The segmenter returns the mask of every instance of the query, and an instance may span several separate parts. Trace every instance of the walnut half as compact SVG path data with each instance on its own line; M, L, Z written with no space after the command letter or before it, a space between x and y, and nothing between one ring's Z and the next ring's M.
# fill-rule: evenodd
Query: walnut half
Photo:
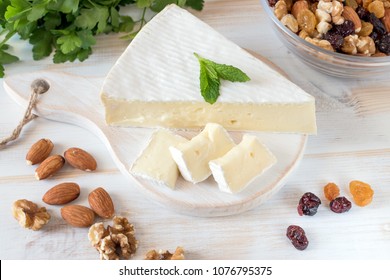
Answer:
M147 253L145 257L145 260L183 260L185 259L184 254L184 250L183 248L179 246L179 248L178 246L173 254L168 251L162 252L164 251L160 251L158 252L155 250L151 250L148 252Z
M92 245L98 251L100 255L100 259L105 260L109 260L128 259L133 256L136 251L138 242L135 238L135 233L133 225L129 223L127 219L116 215L113 219L113 226L109 226L105 228L103 223L97 223L91 226L89 230L88 237Z
M24 199L14 201L12 211L14 217L19 223L22 227L34 230L38 230L42 228L46 224L47 224L51 217L44 206L39 208L34 202Z

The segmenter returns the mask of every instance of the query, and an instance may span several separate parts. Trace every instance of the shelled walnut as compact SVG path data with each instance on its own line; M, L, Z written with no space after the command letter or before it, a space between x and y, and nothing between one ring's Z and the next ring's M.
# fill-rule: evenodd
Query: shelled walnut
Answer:
M105 227L103 223L96 223L90 227L88 237L93 247L99 252L101 260L111 260L128 259L133 256L136 251L138 242L135 238L135 233L134 226L128 222L126 218L119 216L115 216L113 219L113 226L109 226Z
M47 211L45 207L38 207L38 205L31 201L24 199L14 201L12 211L14 217L19 223L23 228L31 229L35 231L40 229L46 224L47 224L51 217Z
M185 258L184 254L184 250L181 246L177 247L174 253L170 253L169 251L161 251L157 252L156 250L151 250L148 252L147 253L145 257L145 260L184 260Z

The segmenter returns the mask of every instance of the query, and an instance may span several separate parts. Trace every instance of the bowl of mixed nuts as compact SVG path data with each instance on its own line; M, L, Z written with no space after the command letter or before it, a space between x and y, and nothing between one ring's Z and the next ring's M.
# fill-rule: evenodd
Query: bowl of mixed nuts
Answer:
M317 70L336 77L347 78L384 77L390 70L390 0L259 0L268 16L277 35L288 49L296 55L305 63Z

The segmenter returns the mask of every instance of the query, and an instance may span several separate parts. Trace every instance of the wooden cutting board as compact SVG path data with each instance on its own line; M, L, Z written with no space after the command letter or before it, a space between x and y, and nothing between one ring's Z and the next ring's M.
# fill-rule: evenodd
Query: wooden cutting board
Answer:
M105 77L81 76L72 75L62 72L44 72L24 73L7 77L4 81L4 86L8 94L20 105L26 106L30 95L30 83L39 77L48 81L50 85L50 90L41 96L35 110L37 115L48 119L80 126L93 132L97 137L103 141L118 168L129 179L129 185L133 185L153 201L162 206L184 214L199 216L220 216L237 214L255 207L266 201L283 186L291 172L296 168L304 152L307 136L297 134L251 133L256 135L267 145L279 161L270 169L239 194L229 194L219 191L217 184L212 177L201 183L195 185L179 178L177 184L177 188L173 190L153 183L147 180L133 177L129 172L129 168L146 145L154 129L144 128L127 128L107 126L104 119L104 109L100 99L100 89ZM190 138L196 135L198 131L178 131L177 133L185 137ZM241 139L243 132L229 132L237 144ZM131 192L135 189L130 187L127 189L123 189L123 193Z

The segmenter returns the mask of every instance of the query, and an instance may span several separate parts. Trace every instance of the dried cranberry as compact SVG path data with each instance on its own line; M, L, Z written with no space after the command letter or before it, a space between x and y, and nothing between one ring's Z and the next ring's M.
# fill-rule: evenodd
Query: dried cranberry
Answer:
M330 42L330 43L335 50L339 50L341 47L344 41L344 37L339 34L337 34L333 32L328 32L324 35L324 39Z
M298 213L300 216L305 215L312 216L316 214L318 208L321 203L321 201L317 196L310 192L308 192L303 195L299 201L298 208L297 206Z
M287 237L291 242L295 248L299 250L303 250L307 248L308 244L309 243L304 231L301 227L294 225L290 225L287 229L286 235Z
M352 21L348 20L345 20L343 24L338 25L334 25L334 26L330 31L340 35L343 37L350 36L348 35L354 34L355 30L355 25Z
M378 40L377 44L377 48L382 52L388 55L390 55L390 33L389 33L385 35L380 39Z
M386 34L386 28L380 19L379 19L374 15L376 14L370 13L369 17L369 21L373 26L373 30L375 30L379 35L383 35Z
M360 19L367 21L368 21L369 16L370 14L367 10L362 7L363 6L358 5L356 9L357 10L355 10L358 15Z
M333 212L338 213L342 213L346 212L350 210L352 206L351 202L346 198L344 197L338 197L336 198L330 202L330 208Z

